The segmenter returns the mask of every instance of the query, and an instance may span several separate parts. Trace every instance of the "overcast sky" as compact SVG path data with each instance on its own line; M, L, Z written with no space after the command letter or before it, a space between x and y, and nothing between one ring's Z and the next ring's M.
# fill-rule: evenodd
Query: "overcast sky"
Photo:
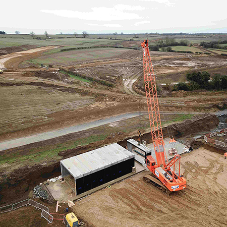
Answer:
M23 33L29 33L33 31L37 34L42 34L46 31L50 34L61 33L70 33L86 31L89 33L110 33L117 32L130 33L157 32L161 33L170 32L227 32L227 0L217 0L213 1L207 0L110 0L103 1L99 0L90 1L86 0L40 0L36 1L26 0L6 0L1 4L0 25L0 29L8 33L13 33L17 30Z

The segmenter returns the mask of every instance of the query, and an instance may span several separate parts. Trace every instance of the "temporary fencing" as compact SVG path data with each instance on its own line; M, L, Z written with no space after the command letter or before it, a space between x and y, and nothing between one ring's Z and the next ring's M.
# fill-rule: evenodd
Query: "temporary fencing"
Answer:
M29 199L28 202L28 204L38 209L43 210L44 210L49 213L49 208L33 200Z
M52 223L53 221L53 216L48 212L44 210L42 210L41 215L41 217L45 218L49 223Z
M26 200L22 200L22 201L7 205L0 207L0 213L4 213L15 210L22 207L29 205L28 202L29 199L24 199Z
M49 212L49 208L31 199L27 199L11 204L0 207L0 213L4 213L12 211L20 208L26 206L30 205L36 208L36 209L40 209L42 211L41 213L41 217L43 217L50 223L54 222L53 221L53 217Z

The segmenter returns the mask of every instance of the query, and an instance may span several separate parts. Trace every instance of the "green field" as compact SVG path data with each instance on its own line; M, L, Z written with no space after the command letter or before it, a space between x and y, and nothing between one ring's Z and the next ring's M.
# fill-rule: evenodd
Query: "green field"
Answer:
M82 38L81 33L76 36L72 34L64 35L56 34L58 35L49 35L50 38L47 38L43 35L35 35L35 40L28 34L19 34L21 35L12 34L0 35L0 48L16 46L27 45L43 46L52 45L70 46L77 47L90 47L100 45L113 45L116 43L120 44L124 41L142 41L145 39L149 39L151 45L153 45L156 41L164 39L165 41L166 37L172 38L179 42L181 40L186 40L190 43L194 44L195 43L199 44L200 42L204 41L208 42L212 41L227 40L227 35L222 37L218 36L211 35L205 34L207 35L185 35L177 34L173 35L153 33L152 34L146 33L148 34L115 34L117 35L111 34L91 34L86 38ZM225 43L220 45L226 45Z
M120 40L102 39L82 38L77 38L73 36L69 38L65 37L66 38L58 38L61 36L53 36L53 38L49 39L44 39L44 36L41 37L41 40L35 39L28 35L0 35L0 48L10 47L14 46L29 45L42 46L55 45L73 47L91 47L101 45L112 45L119 41Z
M187 51L194 52L192 53L201 52L201 53L203 52L199 49L195 47L183 46L173 46L171 47L173 51L181 52L182 50L182 52Z
M211 49L207 49L218 54L227 54L227 50L225 49L219 49L209 48Z
M68 63L71 63L79 61L94 60L106 58L116 57L119 55L124 53L128 51L128 49L120 48L88 48L90 49L76 50L66 51L60 52L59 50L55 51L51 51L45 54L45 55L38 58L27 61L28 62L39 65L42 64L46 65L53 64L59 64L64 65ZM27 62L23 63L26 64L26 63Z
M223 47L227 47L227 44L219 44L219 46Z

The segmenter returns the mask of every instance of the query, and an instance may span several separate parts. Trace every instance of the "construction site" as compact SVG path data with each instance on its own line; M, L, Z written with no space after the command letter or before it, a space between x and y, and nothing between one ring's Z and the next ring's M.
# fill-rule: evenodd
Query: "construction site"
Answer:
M42 47L28 46L24 50L17 48L3 48L0 53L0 66L3 70L0 76L0 94L2 106L0 125L0 226L84 226L88 227L135 226L143 227L150 226L226 226L227 220L227 110L227 90L170 91L171 83L179 83L191 69L205 70L212 74L219 73L226 73L227 65L227 57L216 54L205 54L205 50L200 54L149 51L150 40L146 39L135 41L122 41L123 48L114 48L115 43L104 48L100 46L91 49L56 52L60 46L50 45ZM64 55L74 56L74 60L60 62ZM48 62L51 57L55 62L37 65L36 62ZM136 45L139 49L126 49Z

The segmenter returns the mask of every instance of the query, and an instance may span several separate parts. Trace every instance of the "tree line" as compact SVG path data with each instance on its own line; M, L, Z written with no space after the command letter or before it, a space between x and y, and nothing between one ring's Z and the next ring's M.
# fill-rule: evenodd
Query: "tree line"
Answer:
M205 48L210 48L223 49L227 49L227 46L220 46L220 44L227 44L227 40L223 40L225 41L218 41L204 42L204 41L200 43L200 47L201 46Z
M227 75L223 75L217 74L211 79L210 75L209 73L205 71L201 72L197 72L193 71L195 72L189 73L187 74L186 79L187 77L187 82L183 83L179 83L175 85L174 86L173 90L176 91L180 90L189 91L197 90L201 89L210 90L226 90L227 88Z
M81 35L82 35L83 38L85 38L89 36L89 34L85 31L83 31ZM30 36L33 38L35 38L35 34L32 30L32 32L30 32ZM49 38L49 35L47 31L45 31L44 34L46 38ZM4 31L0 31L0 34L6 34L6 32ZM19 35L20 33L20 31L15 31L15 34ZM78 34L75 32L74 34L76 38ZM62 33L63 32L59 33L62 34Z
M172 50L171 46L188 46L189 42L186 40L182 40L179 42L178 42L173 38L166 37L165 39L160 40L156 41L156 44L154 45L150 45L149 48L151 51L159 51L159 48L162 48L162 52L163 51L171 52Z

